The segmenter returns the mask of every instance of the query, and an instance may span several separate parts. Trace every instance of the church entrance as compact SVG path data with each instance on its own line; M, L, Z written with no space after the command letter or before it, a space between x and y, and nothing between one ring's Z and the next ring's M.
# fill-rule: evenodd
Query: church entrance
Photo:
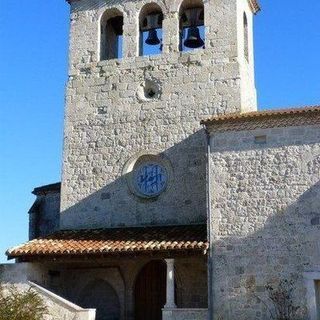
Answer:
M137 277L135 285L135 320L162 320L162 309L166 302L166 265L164 261L158 260L154 260L145 265L140 272Z

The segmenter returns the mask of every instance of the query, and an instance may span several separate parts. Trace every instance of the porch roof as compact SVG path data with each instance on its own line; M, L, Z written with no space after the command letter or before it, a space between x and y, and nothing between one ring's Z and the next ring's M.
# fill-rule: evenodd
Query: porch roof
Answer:
M164 226L142 227L75 230L65 230L59 231L48 236L39 238L8 250L6 253L9 259L14 258L26 258L68 256L129 254L144 253L176 252L191 251L197 251L205 254L208 248L207 234L206 225L185 225L183 226Z

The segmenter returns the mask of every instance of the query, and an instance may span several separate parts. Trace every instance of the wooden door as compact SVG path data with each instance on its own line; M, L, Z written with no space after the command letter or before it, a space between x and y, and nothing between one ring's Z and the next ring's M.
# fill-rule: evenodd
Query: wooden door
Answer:
M162 320L162 308L164 307L166 300L166 266L164 262L160 260L154 260L145 265L138 275L136 280L135 289L135 320Z

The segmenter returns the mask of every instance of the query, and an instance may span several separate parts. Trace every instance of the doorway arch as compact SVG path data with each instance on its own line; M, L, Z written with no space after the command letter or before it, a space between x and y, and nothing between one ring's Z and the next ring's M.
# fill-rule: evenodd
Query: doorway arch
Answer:
M142 268L138 274L136 279L134 291L135 303L135 320L162 320L162 309L166 302L166 265L164 261L160 260L153 260L148 263Z
M96 320L120 320L120 304L118 296L115 290L106 280L96 279L87 284L79 298L78 304L84 308L92 308L96 309Z

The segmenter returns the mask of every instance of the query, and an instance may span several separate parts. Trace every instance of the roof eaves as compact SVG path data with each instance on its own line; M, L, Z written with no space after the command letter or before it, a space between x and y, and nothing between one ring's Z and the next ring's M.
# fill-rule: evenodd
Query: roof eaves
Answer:
M145 227L122 228L70 230L63 230L56 232L51 235L32 240L21 245L10 249L6 253L9 259L15 258L38 257L69 256L90 255L102 255L125 254L160 252L164 251L169 252L196 251L200 251L205 254L208 248L206 232L206 225L200 225L163 226Z
M35 189L31 192L35 195L44 195L48 193L49 192L60 192L61 188L61 183L59 182L57 183L55 183L42 186L34 188Z
M279 109L271 110L257 111L241 113L232 113L214 116L210 118L205 119L200 122L202 125L206 125L238 121L246 121L274 117L274 118L286 116L304 115L305 114L320 113L320 106L307 106L309 107L297 108Z

